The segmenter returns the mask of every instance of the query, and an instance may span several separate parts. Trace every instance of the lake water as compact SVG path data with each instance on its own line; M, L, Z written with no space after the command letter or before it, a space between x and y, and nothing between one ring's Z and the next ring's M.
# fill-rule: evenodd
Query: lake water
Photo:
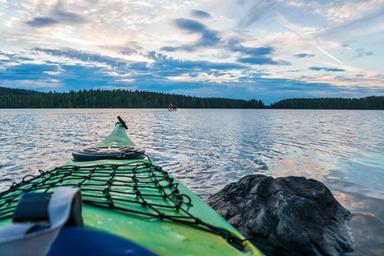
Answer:
M317 179L325 183L332 191L341 204L354 213L351 226L357 245L356 255L384 255L384 111L286 110L252 110L180 109L176 113L161 109L85 109L48 110L30 109L11 110L3 109L0 113L0 190L5 190L13 181L18 180L27 174L37 174L39 169L47 170L69 160L73 150L93 145L110 132L116 120L116 116L120 115L127 121L131 138L162 166L172 173L192 190L201 196L206 197L220 189L230 182L236 181L243 176L256 173L277 176L298 175Z

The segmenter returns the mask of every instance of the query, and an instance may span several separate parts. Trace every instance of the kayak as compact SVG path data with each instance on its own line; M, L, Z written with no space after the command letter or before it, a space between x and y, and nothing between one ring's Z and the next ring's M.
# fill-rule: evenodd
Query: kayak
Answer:
M27 175L19 182L14 184L7 190L0 193L0 255L22 255L26 252L34 252L38 255L42 254L57 255L263 255L232 226L201 199L157 164L127 136L126 131L128 127L119 116L118 121L110 134L95 146L73 153L73 160L46 172L41 171L37 176Z
M176 105L175 105L172 103L171 102L168 106L168 111L177 111L177 109Z

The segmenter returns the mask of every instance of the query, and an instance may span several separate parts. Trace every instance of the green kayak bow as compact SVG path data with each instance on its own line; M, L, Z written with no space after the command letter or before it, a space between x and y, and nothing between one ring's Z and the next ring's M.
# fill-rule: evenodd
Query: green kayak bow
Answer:
M16 207L24 214L24 218L28 220L29 209L23 210L20 201L22 194L34 192L50 193L60 188L77 188L82 195L81 217L84 224L77 232L84 230L113 235L120 239L129 241L156 255L263 255L258 250L224 219L209 206L166 171L152 161L143 150L137 147L124 131L128 128L120 117L112 132L96 146L73 154L74 160L67 163L50 171L42 172L37 176L28 175L21 182L13 184L8 190L0 193L0 230L7 224L11 223ZM69 231L64 226L60 232L59 238ZM50 254L54 254L56 246L56 240L50 250ZM84 235L81 243L88 243ZM28 204L24 204L24 208L29 208ZM53 218L49 216L48 220Z

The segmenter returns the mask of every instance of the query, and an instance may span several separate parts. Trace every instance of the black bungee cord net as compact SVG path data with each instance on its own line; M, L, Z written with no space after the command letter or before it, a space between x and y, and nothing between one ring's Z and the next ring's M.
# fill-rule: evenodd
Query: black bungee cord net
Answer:
M27 175L18 183L13 183L9 189L0 193L0 220L10 218L22 193L33 191L50 192L56 187L63 186L80 187L83 203L97 207L111 209L121 212L149 217L183 224L216 234L224 238L229 244L242 251L246 248L244 244L248 240L240 238L223 228L212 225L191 214L189 210L193 202L189 196L180 192L178 185L170 175L159 166L153 164L150 159L144 152L143 154L147 161L140 159L121 164L75 165L65 165L46 172L39 170L40 174L36 176Z

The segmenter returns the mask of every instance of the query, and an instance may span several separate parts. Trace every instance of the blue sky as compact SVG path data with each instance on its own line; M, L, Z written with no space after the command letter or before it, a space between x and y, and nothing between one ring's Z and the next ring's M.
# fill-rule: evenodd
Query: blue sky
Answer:
M209 97L254 98L270 103L280 99L296 97L360 97L370 95L384 95L384 0L351 1L251 0L205 0L101 1L0 0L0 86L47 91L51 90L62 91L95 88L111 89L115 88L167 92Z

